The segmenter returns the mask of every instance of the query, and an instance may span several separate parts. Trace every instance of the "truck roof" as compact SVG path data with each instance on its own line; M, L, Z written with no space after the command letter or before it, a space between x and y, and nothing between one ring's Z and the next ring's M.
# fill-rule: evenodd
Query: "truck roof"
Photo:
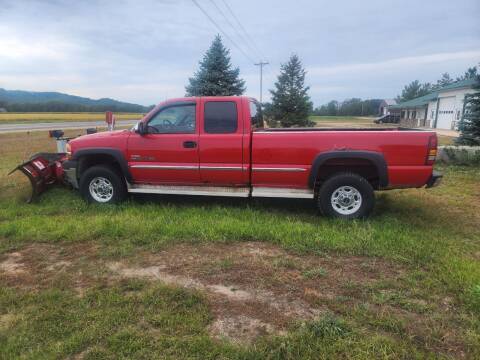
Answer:
M177 102L192 100L203 99L207 99L223 100L227 101L233 99L239 98L243 98L255 100L253 97L243 95L241 96L198 96L186 97L172 98L159 103L157 106L160 105Z

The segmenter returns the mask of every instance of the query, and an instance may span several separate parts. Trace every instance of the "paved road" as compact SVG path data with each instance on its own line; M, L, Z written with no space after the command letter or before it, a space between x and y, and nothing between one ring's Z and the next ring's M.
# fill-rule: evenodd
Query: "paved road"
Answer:
M105 121L80 121L78 122L61 122L39 123L16 123L2 124L0 121L0 133L26 132L29 131L45 131L59 129L65 130L66 129L82 129L100 127L106 127ZM115 123L117 127L124 126L132 126L139 120L119 120Z

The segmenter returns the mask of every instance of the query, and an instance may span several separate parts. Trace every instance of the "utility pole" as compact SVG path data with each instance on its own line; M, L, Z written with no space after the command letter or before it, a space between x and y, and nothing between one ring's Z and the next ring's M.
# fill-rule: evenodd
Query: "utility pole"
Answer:
M260 103L263 107L262 99L263 85L263 66L270 64L268 62L264 62L260 61L259 63L253 64L260 67Z

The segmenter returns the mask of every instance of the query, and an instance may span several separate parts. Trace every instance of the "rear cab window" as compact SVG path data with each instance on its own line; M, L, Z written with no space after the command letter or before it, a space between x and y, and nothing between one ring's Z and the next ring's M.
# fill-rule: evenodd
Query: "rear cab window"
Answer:
M263 114L261 108L260 103L252 99L249 102L250 115L251 119L251 128L254 129L259 129L264 128L263 118Z
M236 103L231 101L210 101L205 103L204 108L204 129L205 133L214 134L221 134L236 133L238 128L238 115Z

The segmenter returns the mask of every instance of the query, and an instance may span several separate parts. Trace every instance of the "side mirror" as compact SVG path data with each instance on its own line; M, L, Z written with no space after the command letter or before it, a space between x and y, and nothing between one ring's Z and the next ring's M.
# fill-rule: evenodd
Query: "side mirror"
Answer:
M144 122L139 122L137 126L136 132L141 135L145 135L147 132L147 128Z

